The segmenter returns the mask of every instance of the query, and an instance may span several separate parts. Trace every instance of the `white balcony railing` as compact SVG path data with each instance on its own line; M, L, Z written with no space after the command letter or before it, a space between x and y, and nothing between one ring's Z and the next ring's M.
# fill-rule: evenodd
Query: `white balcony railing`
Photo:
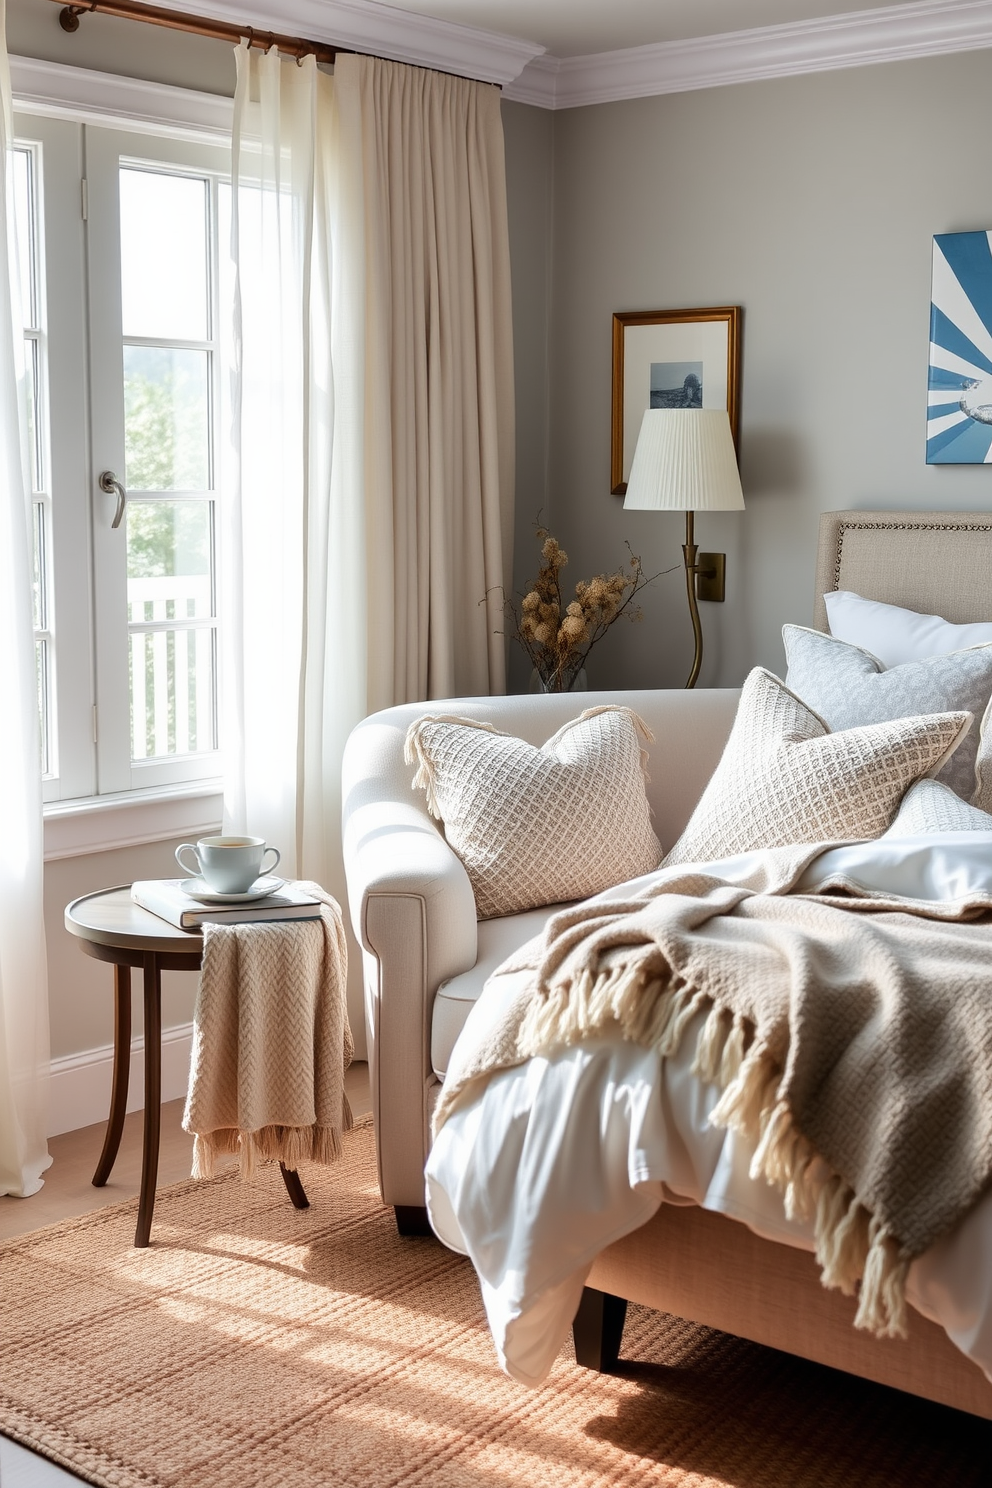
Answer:
M209 576L171 576L128 580L131 687L132 758L139 759L195 753L216 748L215 620L211 615L211 586Z

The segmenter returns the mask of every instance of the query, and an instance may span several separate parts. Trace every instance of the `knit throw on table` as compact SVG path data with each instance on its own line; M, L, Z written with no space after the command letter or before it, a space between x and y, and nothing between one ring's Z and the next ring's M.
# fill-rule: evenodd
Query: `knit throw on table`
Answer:
M351 1112L344 1091L344 1074L354 1053L346 1006L347 951L340 907L317 884L298 885L323 901L319 919L204 926L204 952L195 1012L190 1081L183 1121L184 1129L195 1136L192 1177L211 1177L216 1154L238 1153L244 1177L251 1177L257 1159L277 1159L294 1169L302 1159L327 1164L339 1157L341 1132L351 1127Z

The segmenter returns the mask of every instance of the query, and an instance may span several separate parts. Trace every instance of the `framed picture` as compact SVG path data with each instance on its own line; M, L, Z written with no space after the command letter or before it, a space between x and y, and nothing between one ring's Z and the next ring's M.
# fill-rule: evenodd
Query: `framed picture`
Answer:
M733 307L616 313L613 317L611 488L614 495L624 494L644 410L652 407L727 408L736 444L738 423L741 307Z
M936 235L933 240L926 463L992 464L992 245L992 232L974 231Z

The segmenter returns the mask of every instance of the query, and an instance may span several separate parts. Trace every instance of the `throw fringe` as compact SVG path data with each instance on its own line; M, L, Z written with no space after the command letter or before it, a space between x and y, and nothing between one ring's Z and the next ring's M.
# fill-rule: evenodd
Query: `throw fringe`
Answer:
M642 956L635 950L626 962L605 967L594 975L586 968L574 978L545 987L530 1003L521 1027L520 1046L526 1058L576 1041L614 1025L630 1041L656 1049L662 1058L674 1056L697 1012L709 1009L696 1040L691 1072L722 1090L709 1124L738 1132L754 1146L749 1176L763 1179L782 1194L787 1217L813 1221L815 1249L823 1284L849 1295L860 1292L855 1326L884 1337L907 1336L905 1288L909 1265L896 1240L859 1200L848 1182L828 1167L794 1124L790 1108L780 1094L783 1070L757 1038L750 1022L678 977L646 976Z
M353 1123L350 1107L346 1104L341 1129L330 1126L291 1127L271 1125L252 1132L242 1132L235 1128L223 1128L195 1137L194 1144L192 1176L195 1180L214 1177L216 1157L224 1155L238 1155L241 1179L247 1182L254 1178L259 1162L280 1161L288 1168L297 1169L302 1161L328 1166L337 1161L342 1153L341 1133L350 1129Z

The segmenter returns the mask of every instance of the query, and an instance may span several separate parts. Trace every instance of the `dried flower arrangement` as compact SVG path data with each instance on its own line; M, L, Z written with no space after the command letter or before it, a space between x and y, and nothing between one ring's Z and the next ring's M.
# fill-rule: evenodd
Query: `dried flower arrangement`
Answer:
M512 634L530 658L544 691L561 692L572 690L592 648L603 637L611 624L623 614L633 621L641 618L640 606L629 608L635 594L646 582L640 559L630 551L630 567L575 583L575 599L566 603L561 590L561 572L569 559L549 530L538 526L537 536L542 545L542 560L538 574L522 600L519 621L509 600L505 608L513 623Z

